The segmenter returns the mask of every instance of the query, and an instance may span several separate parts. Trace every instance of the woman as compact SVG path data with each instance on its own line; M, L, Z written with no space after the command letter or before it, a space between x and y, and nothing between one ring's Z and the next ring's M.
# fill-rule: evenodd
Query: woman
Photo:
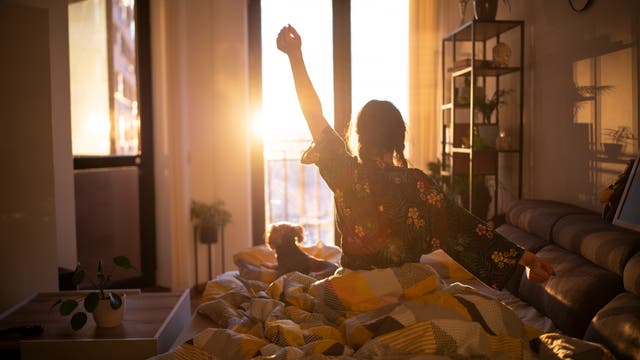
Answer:
M298 100L315 143L303 155L303 163L316 163L323 178L334 193L337 219L336 224L341 235L342 258L341 265L348 269L368 269L397 266L407 262L418 262L421 255L440 248L486 284L501 289L513 274L518 263L526 266L528 279L538 282L545 282L553 272L553 268L544 260L512 243L493 231L492 226L479 220L447 198L428 175L418 169L408 169L404 154L405 125L401 115L391 102L374 100L366 104L358 115L356 129L358 137L358 157L352 156L339 136L329 125L323 114L320 101L308 75L301 51L301 38L293 27L289 25L281 29L277 39L277 48L288 56L292 71Z

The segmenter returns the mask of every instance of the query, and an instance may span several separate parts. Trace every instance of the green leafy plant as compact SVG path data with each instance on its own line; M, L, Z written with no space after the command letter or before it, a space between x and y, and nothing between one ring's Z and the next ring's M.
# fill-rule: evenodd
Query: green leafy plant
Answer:
M482 113L483 117L484 123L489 123L493 112L498 106L507 104L504 97L513 91L509 89L503 89L495 92L490 99L487 99L485 93L481 92L475 97L475 101L474 105L476 109Z
M210 244L217 242L217 229L225 226L231 222L232 216L230 212L224 208L225 203L221 199L212 203L206 203L192 200L191 205L190 216L194 225L201 233L200 238L201 242Z
M59 305L59 313L63 316L69 316L78 308L80 299L83 303L83 310L75 312L71 318L70 323L73 330L79 330L86 324L88 316L87 313L93 313L97 306L100 300L109 300L111 308L115 310L122 306L122 297L118 294L107 289L112 279L113 272L118 268L129 270L137 270L132 265L128 257L124 256L117 256L113 258L114 268L110 273L106 274L101 260L98 261L96 279L87 279L86 272L79 263L76 268L72 277L72 283L76 286L80 285L86 280L97 290L90 292L83 297L64 299L59 299L50 307L53 309Z

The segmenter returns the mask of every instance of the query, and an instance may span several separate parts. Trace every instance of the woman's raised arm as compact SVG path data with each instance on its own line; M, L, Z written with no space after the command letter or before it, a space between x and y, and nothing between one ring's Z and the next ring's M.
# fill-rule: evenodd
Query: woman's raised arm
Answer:
M320 100L309 77L303 58L301 48L301 39L298 33L290 24L281 29L278 35L277 42L277 48L288 56L290 63L294 80L298 101L314 141L318 141L323 130L329 125L323 114Z

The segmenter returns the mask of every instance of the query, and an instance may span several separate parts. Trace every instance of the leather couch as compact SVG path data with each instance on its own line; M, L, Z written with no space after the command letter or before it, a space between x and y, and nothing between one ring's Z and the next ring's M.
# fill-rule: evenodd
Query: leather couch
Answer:
M553 321L557 331L578 338L603 344L619 359L640 359L640 233L621 228L603 220L601 214L572 205L548 200L525 200L514 202L506 212L505 223L495 229L503 236L549 261L555 268L557 274L543 285L527 281L522 269L512 278L507 287L509 291L532 306Z

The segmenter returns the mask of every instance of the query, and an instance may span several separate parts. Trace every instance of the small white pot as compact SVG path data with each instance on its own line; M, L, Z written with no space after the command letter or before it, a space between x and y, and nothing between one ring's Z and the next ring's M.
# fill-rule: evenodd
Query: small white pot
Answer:
M122 301L122 305L118 309L114 309L111 307L109 299L100 299L97 305L92 314L95 322L98 327L106 328L119 326L122 322L124 313L125 305L125 295L121 294Z

